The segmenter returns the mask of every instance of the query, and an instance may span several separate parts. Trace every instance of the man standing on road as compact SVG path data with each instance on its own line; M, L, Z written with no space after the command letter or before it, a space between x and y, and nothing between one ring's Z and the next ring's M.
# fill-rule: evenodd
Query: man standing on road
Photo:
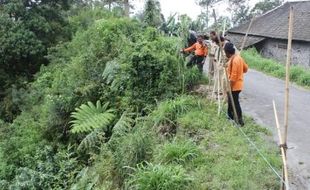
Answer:
M189 47L180 51L184 52L188 52L195 51L195 54L191 59L187 65L187 66L191 67L195 64L196 64L198 68L201 73L203 72L203 68L204 60L208 53L208 48L203 42L204 40L202 35L199 35L197 38L197 42L190 47Z
M228 59L229 59L227 69L228 78L230 83L230 87L232 94L233 101L234 103L237 114L237 118L235 119L234 111L232 103L232 101L229 94L228 95L228 114L229 118L234 120L239 123L242 127L244 124L242 116L242 111L239 100L239 95L243 88L243 78L244 73L246 73L248 69L248 66L240 55L236 53L235 47L232 43L228 42L229 43L226 43L224 47L225 53Z

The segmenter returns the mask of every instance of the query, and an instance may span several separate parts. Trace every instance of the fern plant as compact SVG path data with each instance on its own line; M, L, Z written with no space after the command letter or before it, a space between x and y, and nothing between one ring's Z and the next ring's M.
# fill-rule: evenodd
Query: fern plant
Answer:
M124 112L116 124L114 125L113 130L113 135L124 135L128 132L129 132L135 121L135 120L130 117L133 114L130 114L126 112Z
M115 116L114 111L115 110L109 109L108 108L108 103L102 105L100 101L97 101L96 105L95 105L91 102L82 105L78 108L76 108L75 112L72 113L71 116L74 119L70 122L72 125L71 133L77 133L90 132L94 130L94 129L105 128L112 122Z
M81 142L78 147L78 151L86 150L90 149L90 148L95 146L98 142L104 142L105 136L104 137L105 133L102 130L98 129L97 129L93 131L86 136Z

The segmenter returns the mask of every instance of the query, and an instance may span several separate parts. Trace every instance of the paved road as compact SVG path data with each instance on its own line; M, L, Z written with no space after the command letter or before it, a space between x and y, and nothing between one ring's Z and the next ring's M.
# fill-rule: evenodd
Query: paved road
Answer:
M291 185L293 189L303 189L310 190L310 91L294 86L290 86L290 105L289 118L288 141L288 145L291 149L288 150L288 160L289 168L295 176ZM280 124L283 128L284 118L285 82L282 80L268 76L260 72L250 70L245 76L245 88L242 94L241 102L243 110L246 114L251 116L259 123L269 128L273 131L275 141L278 142L278 137L275 128L275 122L273 110L272 101L275 100L279 116Z

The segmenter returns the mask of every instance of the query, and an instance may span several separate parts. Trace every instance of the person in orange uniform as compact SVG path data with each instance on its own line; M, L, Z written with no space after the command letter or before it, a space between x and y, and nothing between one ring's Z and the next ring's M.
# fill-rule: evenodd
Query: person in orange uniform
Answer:
M190 52L195 51L195 54L191 59L187 65L187 66L191 67L195 64L196 64L200 72L203 72L203 68L204 60L208 53L208 47L203 42L204 40L202 35L199 35L197 38L197 42L191 46L185 49L181 50L183 52Z
M229 59L227 67L227 71L228 77L229 80L232 93L232 97L234 102L237 114L238 120L237 122L243 127L244 123L242 116L242 111L239 100L239 95L243 88L244 73L246 73L248 69L248 66L241 56L237 54L234 46L231 42L227 42L224 47L225 53L228 59ZM228 94L228 114L229 118L234 120L234 112L232 102L230 97Z

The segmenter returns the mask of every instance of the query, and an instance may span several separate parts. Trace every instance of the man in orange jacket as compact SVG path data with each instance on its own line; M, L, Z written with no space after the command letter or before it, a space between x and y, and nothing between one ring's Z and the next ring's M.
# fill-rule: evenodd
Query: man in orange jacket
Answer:
M195 51L195 54L191 59L187 65L188 66L190 67L196 64L200 72L203 72L203 68L204 60L208 53L208 47L203 42L204 40L202 35L199 35L197 38L197 42L191 46L185 49L181 50L183 52L188 52Z
M225 44L224 48L227 58L229 58L227 69L228 78L229 80L232 93L232 96L236 110L238 120L236 120L242 127L244 124L242 116L242 111L239 100L239 95L243 88L243 82L244 76L243 78L244 73L246 73L248 69L248 66L240 55L235 53L236 51L233 44L229 42ZM228 96L228 115L230 119L234 119L234 112L233 108L232 101L229 95Z

